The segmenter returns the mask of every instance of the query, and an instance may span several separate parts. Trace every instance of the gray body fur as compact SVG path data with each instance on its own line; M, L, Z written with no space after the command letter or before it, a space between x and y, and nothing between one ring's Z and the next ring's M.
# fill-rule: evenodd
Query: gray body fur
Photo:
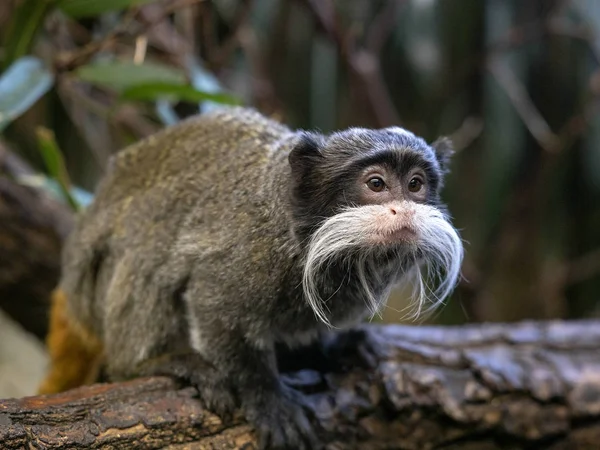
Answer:
M302 399L279 381L273 350L275 343L306 344L327 328L304 299L302 283L307 234L296 226L290 195L292 173L288 156L301 137L298 133L249 109L230 108L190 119L131 146L114 157L90 207L85 211L64 249L61 287L67 296L70 315L86 329L98 336L103 344L108 374L114 380L143 374L166 373L189 380L198 387L205 404L219 414L228 414L239 405L258 430L264 446L292 448L315 448L314 437L300 406ZM370 312L352 269L336 271L335 266L320 282L321 295L327 302L329 321L337 327L355 324ZM411 133L381 132L385 143L392 139L395 145L417 145L435 171L441 171L433 150ZM386 295L396 279L401 266L381 264L376 286L370 287L371 293ZM356 133L358 145L371 145L364 130ZM159 358L165 355L184 355L171 360ZM163 362L153 365L154 357Z
M126 149L114 158L92 204L68 242L64 254L64 276L61 286L67 295L72 314L87 328L99 336L105 347L109 372L114 377L131 376L136 363L170 350L185 348L194 338L187 330L197 329L196 344L215 346L210 337L203 337L204 325L235 329L250 342L261 347L269 347L276 338L290 343L313 336L320 326L315 320L313 311L302 299L301 249L290 228L289 207L287 200L290 170L287 158L296 136L289 129L251 110L235 109L190 119ZM364 303L353 308L346 302L338 313L340 321L357 320L365 313Z

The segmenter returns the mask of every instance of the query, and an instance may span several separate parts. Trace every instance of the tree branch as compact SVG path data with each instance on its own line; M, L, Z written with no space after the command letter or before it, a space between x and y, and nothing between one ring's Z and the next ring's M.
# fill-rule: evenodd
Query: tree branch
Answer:
M372 449L395 448L420 449L493 449L508 448L565 449L595 449L600 439L600 323L591 321L449 327L369 326L350 334L338 348L334 372L306 370L288 375L290 382L307 394L318 422L319 435L332 449ZM0 401L0 446L8 450L28 446L38 448L219 449L256 448L251 428L239 416L227 423L201 408L193 388L178 387L167 378L150 378L115 384L94 385L53 396Z
M11 317L37 336L43 339L46 333L48 320L47 316L49 295L58 282L62 242L72 227L72 214L67 207L55 201L39 190L17 183L11 179L33 174L31 168L0 142L0 307L8 313Z

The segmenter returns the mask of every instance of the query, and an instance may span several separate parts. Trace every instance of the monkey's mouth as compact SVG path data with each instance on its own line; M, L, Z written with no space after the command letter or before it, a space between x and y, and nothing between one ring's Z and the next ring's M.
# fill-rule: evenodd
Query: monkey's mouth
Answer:
M404 242L411 243L416 242L417 238L417 233L415 229L411 227L407 226L402 226L395 230L390 233L389 238L396 242Z
M389 231L377 233L377 240L382 244L416 244L418 236L417 231L413 228L409 226L400 226Z

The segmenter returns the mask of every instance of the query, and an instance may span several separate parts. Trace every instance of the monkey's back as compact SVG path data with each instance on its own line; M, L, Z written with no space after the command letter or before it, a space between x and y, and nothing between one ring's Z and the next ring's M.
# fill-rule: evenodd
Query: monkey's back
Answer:
M288 128L264 117L253 110L238 108L224 108L213 113L192 118L139 142L115 155L106 174L98 187L94 201L81 217L64 250L61 287L67 295L69 308L76 319L99 335L121 332L116 328L111 330L108 316L126 317L130 313L141 328L154 326L150 315L132 311L138 308L156 309L154 304L161 300L161 291L174 293L189 275L189 259L208 257L210 252L226 251L223 243L236 241L241 234L260 228L261 216L272 202L264 201L260 193L266 190L268 167L273 164L273 153L277 142L291 134Z

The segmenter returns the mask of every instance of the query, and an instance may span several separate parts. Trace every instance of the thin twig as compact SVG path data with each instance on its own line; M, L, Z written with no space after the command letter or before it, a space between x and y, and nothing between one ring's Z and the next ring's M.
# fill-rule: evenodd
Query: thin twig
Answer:
M141 35L137 37L133 59L134 64L139 65L143 64L146 56L147 50L147 46L148 40L146 35Z
M453 144L453 147L456 153L466 148L476 139L481 135L484 127L484 121L478 117L466 117L460 127L450 134L450 138Z
M391 96L388 90L382 75L379 62L376 56L369 52L364 50L358 50L348 57L348 63L353 71L359 78L363 86L376 118L377 122L381 127L393 125L400 125L401 121Z
M99 125L103 127L108 127L108 108L103 104L92 97L85 92L88 86L69 77L61 77L56 87L58 95L64 106L67 114L89 147L93 160L103 172L104 171L112 149L110 137L105 132L107 128L103 130L98 129ZM93 122L94 126L90 126ZM93 133L92 137L89 133Z
M103 39L91 42L82 48L72 52L58 54L55 61L56 65L59 70L71 70L75 67L84 64L97 53L111 47L117 42L119 38L131 33L131 27L139 12L146 7L139 8L141 9L133 8L128 11L119 25L109 32ZM139 31L133 33L135 36L147 33L152 27L158 24L175 11L206 1L207 0L179 0L161 9L161 14L143 25Z
M11 151L6 143L0 139L0 171L16 178L34 174L35 172L28 163L15 153Z
M382 49L396 25L396 19L398 8L405 0L389 0L374 19L372 24L370 25L366 39L366 46L369 52L376 55L380 54Z
M239 29L237 34L239 42L248 60L254 94L261 110L269 114L278 113L284 109L276 95L274 86L269 76L261 55L256 34L253 28L245 24Z
M385 126L401 124L401 120L382 76L378 56L366 48L357 48L356 40L352 39L339 28L336 16L334 3L330 0L299 0L309 10L316 22L317 28L329 37L337 47L339 55L349 68L351 72L359 81L379 126ZM377 48L380 42L385 42L386 36L372 37L371 45ZM376 21L373 26L381 26L380 21ZM367 34L370 35L374 32L371 28ZM388 33L392 30L388 28Z
M533 22L511 27L505 35L497 39L491 44L484 49L484 54L494 56L494 54L498 54L512 49L533 41L541 39L545 34L547 30L543 23L538 20Z
M508 67L503 64L496 58L492 58L488 61L487 68L507 94L516 110L530 132L544 150L553 153L559 151L561 147L559 138L551 129L538 110L529 96L525 87Z
M76 67L84 64L96 54L109 48L115 44L118 38L126 33L135 16L136 12L132 9L127 12L124 17L119 26L109 32L101 40L93 41L82 47L74 51L58 53L55 59L55 65L59 71L67 71L72 70Z
M566 264L566 268L565 285L571 285L580 283L600 274L600 248L592 251L581 256L576 259L571 261Z
M213 58L209 59L208 62L214 69L219 70L230 58L233 53L240 45L239 38L240 38L239 34L246 25L250 16L251 11L254 4L254 0L242 0L240 5L236 11L233 19L229 25L231 31L224 41L214 53Z

